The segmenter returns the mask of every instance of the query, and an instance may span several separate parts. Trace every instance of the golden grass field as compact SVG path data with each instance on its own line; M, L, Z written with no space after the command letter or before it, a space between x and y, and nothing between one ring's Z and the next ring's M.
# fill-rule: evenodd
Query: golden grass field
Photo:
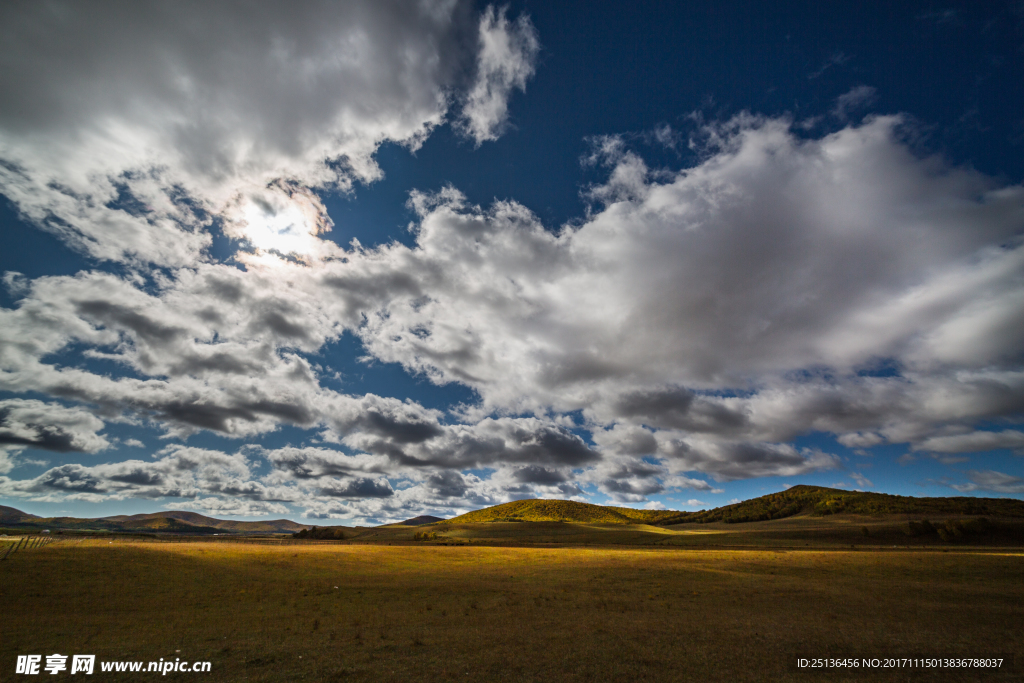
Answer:
M1018 549L726 549L675 547L540 547L338 543L263 545L219 541L170 543L91 539L65 540L0 561L0 680L32 680L13 673L16 654L96 654L99 660L210 660L212 674L171 673L169 678L220 681L618 681L1019 680L1024 662L1024 554ZM797 656L924 656L1013 654L1016 666L1000 673L963 672L825 673L796 670ZM87 680L150 681L164 677L154 673L97 674Z

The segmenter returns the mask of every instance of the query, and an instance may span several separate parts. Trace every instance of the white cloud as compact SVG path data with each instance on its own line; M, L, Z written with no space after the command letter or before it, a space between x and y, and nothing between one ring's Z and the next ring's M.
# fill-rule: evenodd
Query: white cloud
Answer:
M860 85L853 88L837 98L836 103L832 113L839 119L846 120L853 111L864 107L872 103L877 97L877 92L876 88L864 85Z
M92 501L132 498L193 497L203 493L219 493L231 496L272 499L273 495L264 486L252 481L246 457L242 453L231 455L218 451L180 446L171 446L158 453L156 461L132 460L87 466L70 463L51 468L34 479L18 481L0 478L0 493L7 496L24 497L42 501L66 499Z
M36 400L16 399L0 400L0 447L8 451L18 451L28 447L59 452L80 452L95 453L109 447L109 441L98 432L104 428L104 422L87 411L78 407L69 408L57 403L48 403Z
M196 510L215 517L258 516L266 516L272 514L280 514L287 515L291 513L287 507L279 503L256 502L231 498L217 498L209 497L178 503L172 503L164 505L165 508L173 509Z
M247 13L230 4L200 3L172 7L149 3L87 8L76 3L6 4L0 10L0 90L16 94L0 103L0 189L25 216L95 258L183 266L202 258L211 241L208 226L212 217L266 200L271 187L299 190L316 187L345 190L382 176L373 156L381 142L392 141L415 149L447 115L449 99L467 98L463 112L476 139L494 139L506 117L506 99L531 73L537 38L525 17L512 22L489 7L479 18L468 2L414 3L375 0L364 2L308 2L299 7L272 4ZM279 231L294 202L260 218ZM266 225L250 225L253 244L266 246ZM466 84L464 74L476 70L476 84ZM304 223L293 229L300 233L313 227Z
M507 125L509 97L514 89L525 91L527 80L534 74L536 58L540 47L536 30L524 14L512 23L507 20L505 7L495 12L494 6L489 6L480 19L479 30L480 51L474 83L467 93L463 106L461 124L465 132L479 146L482 142L497 139Z
M864 489L873 488L874 486L872 482L860 473L855 472L850 474L860 488Z
M967 471L971 481L967 484L951 485L955 489L961 492L966 493L978 491L993 492L1007 494L1019 494L1024 493L1024 478L1011 475L991 470L977 471Z
M895 119L880 119L818 140L798 141L779 120L736 125L719 154L667 182L647 181L630 191L635 198L614 201L581 226L550 234L524 206L498 202L487 212L450 197L423 213L416 250L387 253L435 274L423 296L392 299L387 316L373 320L360 332L374 354L447 381L468 382L492 405L578 409L621 388L627 377L641 387L656 382L699 388L749 387L752 381L823 364L846 373L876 357L900 357L929 375L945 366L976 368L1010 362L1020 343L1017 275L1024 253L1017 238L1024 187L1001 188L974 172L944 168L935 160L918 160L894 140ZM955 339L945 330L963 330Z
M668 490L712 488L697 472L719 482L761 476L796 476L840 467L835 455L786 443L804 432L830 432L849 448L908 442L923 450L973 449L994 440L1013 448L1016 431L974 433L975 424L1020 418L1024 405L1022 289L1024 189L912 154L898 140L899 119L878 118L815 140L793 136L786 121L746 117L706 129L707 155L696 167L654 174L617 139L608 143L609 182L589 193L598 203L581 223L551 233L528 209L512 201L476 208L455 189L410 198L419 216L414 244L321 253L316 230L300 238L311 258L289 262L268 252L240 257L245 269L207 262L150 274L83 273L21 282L18 307L0 310L0 388L79 401L109 419L150 420L173 439L204 429L240 438L290 424L315 431L347 452L321 447L266 452L275 469L267 479L238 476L237 495L250 500L303 505L310 515L388 519L423 509L456 509L525 496L582 497L585 484L628 504ZM323 386L330 373L311 358L346 331L359 335L373 359L398 363L439 383L458 382L478 391L482 402L448 415L412 402L372 395L350 396ZM160 485L123 482L118 470L65 465L36 480L4 483L10 495L159 496L175 491L219 499L226 495L216 482L153 472ZM293 222L325 220L314 196L277 184L241 199ZM99 359L121 365L125 376L97 375L85 361ZM881 359L897 371L876 376L870 371ZM494 470L487 476L468 476L469 468ZM301 199L308 212L287 213ZM573 431L589 430L593 446Z

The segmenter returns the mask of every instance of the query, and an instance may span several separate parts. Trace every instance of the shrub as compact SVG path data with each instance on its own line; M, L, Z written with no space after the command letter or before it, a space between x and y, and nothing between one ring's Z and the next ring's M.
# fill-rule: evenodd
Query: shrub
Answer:
M924 536L934 534L936 533L936 528L927 519L920 522L916 522L912 521L908 522L908 527L907 534L914 537Z
M943 525L938 527L936 530L942 540L947 541L954 541L961 540L984 533L989 529L990 525L986 518L979 518L970 520L949 520Z

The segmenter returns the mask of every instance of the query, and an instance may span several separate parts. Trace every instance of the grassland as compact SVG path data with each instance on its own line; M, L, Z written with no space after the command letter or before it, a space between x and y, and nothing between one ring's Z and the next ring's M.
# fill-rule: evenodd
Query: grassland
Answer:
M1024 557L1019 549L939 548L772 548L782 531L776 522L747 534L704 528L704 534L660 528L661 540L695 538L704 545L541 547L503 544L459 547L401 541L398 536L323 544L256 545L231 542L162 543L103 539L56 543L0 561L0 679L12 678L16 654L93 653L101 660L152 660L177 657L214 662L208 681L778 681L834 680L844 675L797 672L795 657L832 655L1011 654L1024 666L1020 627L1024 619ZM948 672L874 674L871 680L1020 680L1020 668L997 674ZM624 524L581 534L656 533ZM749 543L749 549L714 548L714 537L729 538L733 547ZM121 674L115 680L153 680L154 674ZM524 524L490 524L490 529L523 528ZM550 523L565 530L577 525Z

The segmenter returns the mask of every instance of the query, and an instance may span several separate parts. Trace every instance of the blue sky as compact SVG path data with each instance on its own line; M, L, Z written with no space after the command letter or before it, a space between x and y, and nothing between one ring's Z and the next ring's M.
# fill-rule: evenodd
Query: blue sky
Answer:
M266 5L254 13L235 4L113 7L5 5L0 53L0 272L0 503L38 514L104 515L181 508L231 518L288 517L366 524L458 512L519 498L554 497L642 507L707 508L805 483L910 495L1024 496L1024 95L1024 12L1018 3L774 3L635 3L389 4Z

